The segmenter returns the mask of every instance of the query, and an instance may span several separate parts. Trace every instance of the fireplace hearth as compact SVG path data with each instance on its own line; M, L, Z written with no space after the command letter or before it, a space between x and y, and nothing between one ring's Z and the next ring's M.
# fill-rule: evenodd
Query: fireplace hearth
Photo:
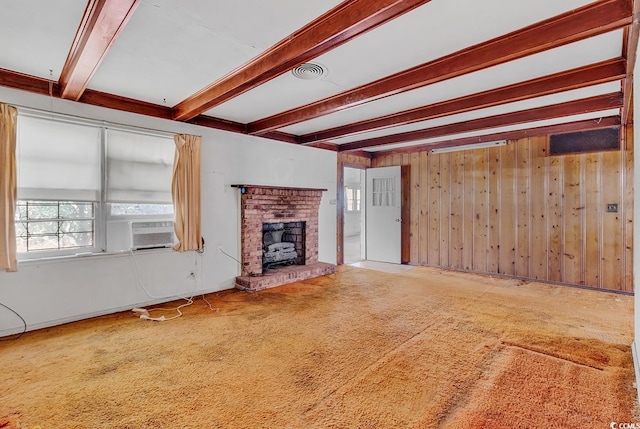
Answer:
M254 291L319 276L334 273L335 265L318 262L318 215L322 193L327 189L292 188L252 185L231 185L241 190L241 249L242 275L236 278L236 287L243 290Z

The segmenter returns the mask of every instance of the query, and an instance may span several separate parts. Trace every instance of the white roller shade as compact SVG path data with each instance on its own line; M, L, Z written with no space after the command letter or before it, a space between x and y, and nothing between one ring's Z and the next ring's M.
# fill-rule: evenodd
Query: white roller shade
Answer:
M175 145L172 138L142 134L125 131L108 129L107 134L107 202L171 203L171 185Z
M43 118L19 115L17 152L18 158L18 199L68 200L77 201L94 201L99 200L101 183L100 174L100 128L92 125L82 125Z

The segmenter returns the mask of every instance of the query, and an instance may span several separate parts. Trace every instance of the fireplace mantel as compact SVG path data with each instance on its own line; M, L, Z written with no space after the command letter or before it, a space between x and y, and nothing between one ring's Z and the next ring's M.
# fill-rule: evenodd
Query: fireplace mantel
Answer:
M241 241L242 275L236 279L236 287L245 290L254 291L332 273L336 267L318 261L318 243L319 211L322 195L328 189L316 188L289 187L265 185L235 184L230 186L240 189L241 197ZM270 270L268 275L263 274L263 225L270 223L297 223L304 223L304 232L303 236L304 248L302 265L289 266Z
M296 187L291 187L277 186L265 185L243 184L232 184L231 187L238 188L255 188L270 189L289 190L293 190L316 191L329 191L325 188L318 188Z

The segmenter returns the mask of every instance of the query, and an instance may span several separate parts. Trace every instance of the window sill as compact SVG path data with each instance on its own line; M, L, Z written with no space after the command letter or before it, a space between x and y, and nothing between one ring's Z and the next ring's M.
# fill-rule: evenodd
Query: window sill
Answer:
M53 264L65 262L76 262L82 260L125 257L130 256L132 250L124 250L120 251L100 252L91 252L79 253L68 255L46 256L46 257L23 259L18 259L18 266L26 266L48 264ZM154 249L148 249L134 250L136 256L152 254L164 254L175 251L171 248L156 248Z

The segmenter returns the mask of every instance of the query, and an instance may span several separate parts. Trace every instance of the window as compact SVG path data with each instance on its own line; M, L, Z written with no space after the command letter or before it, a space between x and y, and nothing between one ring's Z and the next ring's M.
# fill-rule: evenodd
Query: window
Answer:
M395 181L393 177L388 178L373 178L373 182L372 184L373 188L372 195L373 199L372 206L391 207L395 205Z
M18 165L18 201L15 215L17 246L22 259L27 258L109 250L126 250L132 245L125 240L130 238L129 223L134 219L151 217L161 220L172 220L171 180L175 147L172 138L136 130L114 129L89 121L73 120L57 115L40 116L36 113L20 113L18 127L17 159Z
M345 203L346 201L345 207L347 212L359 212L361 209L361 189L347 186L345 189Z

